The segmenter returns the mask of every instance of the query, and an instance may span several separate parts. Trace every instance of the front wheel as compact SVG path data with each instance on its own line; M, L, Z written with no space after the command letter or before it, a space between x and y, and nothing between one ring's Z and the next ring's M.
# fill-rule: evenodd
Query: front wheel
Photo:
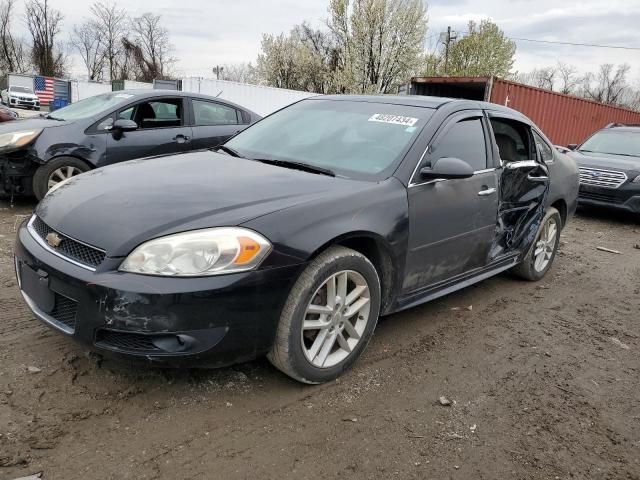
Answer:
M562 220L557 208L549 207L542 222L535 239L528 252L520 263L512 269L513 273L522 278L531 281L537 281L543 278L546 273L550 269L558 249L562 224Z
M310 263L292 289L281 314L273 347L267 356L271 363L284 373L301 382L315 384L333 380L352 365L362 353L373 333L379 315L381 292L379 277L375 268L363 254L344 247L336 246L328 249Z
M91 168L85 162L79 159L71 157L61 157L50 161L37 169L34 175L33 182L33 189L36 197L39 201L45 196L48 190L58 183L89 170Z

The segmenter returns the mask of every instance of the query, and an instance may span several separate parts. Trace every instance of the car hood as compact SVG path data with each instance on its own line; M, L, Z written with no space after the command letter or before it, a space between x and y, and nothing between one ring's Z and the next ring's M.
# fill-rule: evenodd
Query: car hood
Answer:
M71 124L74 122L47 119L43 117L37 117L35 118L17 118L16 121L9 124L0 125L0 134L10 133L21 130L41 129L55 127L59 127Z
M141 243L150 239L177 232L217 226L235 226L264 215L324 196L355 192L368 187L370 183L294 170L207 151L196 152L134 160L91 171L74 178L45 197L36 208L37 215L52 228L70 237L105 250L110 257L124 256Z
M577 163L579 167L583 167L618 170L628 172L636 172L640 171L640 157L632 157L617 155L576 151L568 153Z
M27 98L34 99L38 99L37 95L33 93L17 92L9 92L9 94L10 96Z

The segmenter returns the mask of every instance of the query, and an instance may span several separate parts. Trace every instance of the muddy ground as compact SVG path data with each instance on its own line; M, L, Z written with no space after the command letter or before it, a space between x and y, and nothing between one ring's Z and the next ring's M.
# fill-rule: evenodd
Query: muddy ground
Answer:
M262 360L217 371L144 369L94 358L68 339L34 320L18 293L13 274L12 251L16 215L30 213L34 203L22 202L12 209L0 202L0 479L10 479L42 471L44 479L330 479L334 478L465 479L640 479L640 248L640 225L635 218L599 212L581 212L563 233L561 252L547 278L535 285L503 275L432 303L383 319L367 351L353 370L334 383L316 387L304 386L288 379ZM442 394L454 403L449 407L437 403ZM620 251L619 255L596 250L597 245Z

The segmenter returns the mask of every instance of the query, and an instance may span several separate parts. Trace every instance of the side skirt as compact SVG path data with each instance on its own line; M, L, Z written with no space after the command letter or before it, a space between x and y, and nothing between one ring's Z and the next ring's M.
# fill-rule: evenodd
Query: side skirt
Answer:
M462 289L496 275L513 267L518 263L519 253L515 254L511 254L497 261L492 263L488 266L470 271L434 285L425 288L419 291L410 293L397 298L395 307L390 313L395 313L436 299Z

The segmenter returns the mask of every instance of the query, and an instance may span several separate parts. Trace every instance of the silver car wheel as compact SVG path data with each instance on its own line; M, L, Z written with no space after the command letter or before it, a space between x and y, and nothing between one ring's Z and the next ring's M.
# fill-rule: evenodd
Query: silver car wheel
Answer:
M542 228L540 235L536 243L533 257L534 261L534 269L538 272L543 272L552 259L556 243L556 239L558 232L557 224L555 218L550 217Z
M305 312L301 334L301 339L303 351L308 361L314 366L320 368L330 368L345 360L361 340L370 317L370 294L369 287L364 277L357 272L350 270L344 270L331 275L318 289L314 294Z
M47 185L48 189L50 189L55 185L67 179L80 174L83 173L79 168L72 166L64 166L55 170L49 177Z

